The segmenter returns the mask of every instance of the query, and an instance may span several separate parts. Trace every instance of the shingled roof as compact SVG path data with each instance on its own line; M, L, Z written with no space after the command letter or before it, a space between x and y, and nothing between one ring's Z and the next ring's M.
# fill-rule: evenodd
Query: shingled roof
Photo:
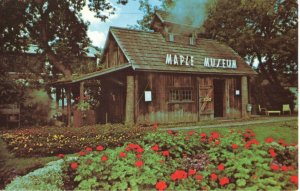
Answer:
M226 75L252 75L256 73L236 52L229 47L216 41L202 38L198 38L196 44L192 45L166 41L160 32L148 32L115 27L111 27L110 32L125 55L132 66L133 70L142 71L172 72L185 73L225 74ZM221 59L233 59L237 61L237 69L221 68L215 68L205 67L203 64L206 57ZM194 56L194 66L169 65L165 64L166 54L179 55L190 55Z
M165 11L159 10L155 10L154 16L155 15L159 18L162 23L170 23L180 25L186 25L187 27L198 28L197 26L193 26L193 20L190 18L185 18L185 23L182 23L182 21L179 21L178 18L177 18L173 15Z

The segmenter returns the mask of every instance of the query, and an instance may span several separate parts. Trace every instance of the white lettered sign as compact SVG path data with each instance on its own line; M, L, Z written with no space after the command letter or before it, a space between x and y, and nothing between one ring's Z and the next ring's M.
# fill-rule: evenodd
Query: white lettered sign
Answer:
M194 66L194 58L193 56L185 55L187 56L179 55L175 55L177 54L171 55L173 54L168 54L166 55L165 64L168 65L181 65L190 66Z
M228 68L235 69L237 68L237 64L236 60L224 59L209 58L205 57L204 61L204 65L205 67L218 68Z

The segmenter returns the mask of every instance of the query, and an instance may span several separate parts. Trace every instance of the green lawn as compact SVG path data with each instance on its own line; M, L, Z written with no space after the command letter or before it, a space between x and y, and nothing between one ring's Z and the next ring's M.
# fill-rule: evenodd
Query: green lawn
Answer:
M240 130L251 129L255 132L257 140L260 141L264 141L266 138L271 137L275 140L277 141L281 139L285 140L287 144L297 144L298 142L298 122L296 119L292 121L282 122L278 122L261 124L249 125L235 127L229 128L228 127L224 128L206 128L200 129L200 132L203 132L208 133L212 131L217 131L221 133L230 131L230 129L236 130Z
M289 144L298 144L298 123L296 117L295 120L286 122L278 122L243 126L228 128L229 127L219 128L201 128L196 131L201 132L209 133L212 131L216 131L220 133L227 132L231 129L236 131L240 130L251 129L255 132L258 141L262 142L268 137L272 137L276 142L280 139L284 140ZM15 175L23 175L35 169L40 167L53 160L57 160L57 156L49 157L20 158L14 157L13 154L8 151L4 142L0 138L0 189L4 189L4 184Z

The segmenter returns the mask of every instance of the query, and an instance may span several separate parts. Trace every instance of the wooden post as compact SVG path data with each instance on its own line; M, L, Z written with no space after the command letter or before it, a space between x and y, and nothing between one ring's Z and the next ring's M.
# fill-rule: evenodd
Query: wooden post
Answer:
M126 102L125 119L125 124L129 124L130 125L134 123L134 76L127 76L127 83L126 98Z
M136 73L134 81L134 101L135 99L134 106L134 116L135 114L134 118L136 122L137 122L139 111L139 102L138 87L138 76Z
M241 81L241 104L242 114L242 118L248 118L249 116L248 112L247 112L248 96L248 81L247 76L242 76Z
M61 88L60 87L56 87L56 95L55 93L56 99L55 97L56 105L56 109L59 109L59 102L61 95Z
M83 100L84 96L84 82L80 82L80 101Z
M67 126L70 127L71 125L71 87L67 87L66 89L67 99Z
M63 87L61 90L62 107L63 111L64 111L65 106L64 104L65 94L64 96L65 90ZM63 112L63 113L64 113L65 112Z

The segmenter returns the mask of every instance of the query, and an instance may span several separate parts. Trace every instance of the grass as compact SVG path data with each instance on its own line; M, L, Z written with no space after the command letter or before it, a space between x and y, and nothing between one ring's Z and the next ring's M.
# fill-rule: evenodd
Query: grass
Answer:
M296 117L295 120L284 122L276 122L260 124L240 126L233 127L205 128L201 128L196 131L200 132L209 133L212 131L216 131L220 133L227 132L231 129L238 130L252 129L255 133L258 141L263 142L267 137L271 137L275 140L283 139L286 143L291 144L298 144L298 123ZM7 150L4 142L0 138L0 189L4 189L5 184L9 183L10 180L16 175L23 175L33 170L41 167L51 161L57 160L57 157L46 157L24 158L20 158L16 157ZM209 123L211 124L217 124L216 123Z
M200 132L208 133L212 131L217 131L221 133L226 132L227 132L231 129L238 130L242 130L251 129L255 132L257 140L263 142L266 138L271 137L277 141L281 139L285 140L286 143L291 144L297 144L298 142L298 122L296 118L295 120L283 122L276 122L260 124L251 125L239 126L228 128L229 127L221 128L222 127L216 128L204 128L200 129Z

